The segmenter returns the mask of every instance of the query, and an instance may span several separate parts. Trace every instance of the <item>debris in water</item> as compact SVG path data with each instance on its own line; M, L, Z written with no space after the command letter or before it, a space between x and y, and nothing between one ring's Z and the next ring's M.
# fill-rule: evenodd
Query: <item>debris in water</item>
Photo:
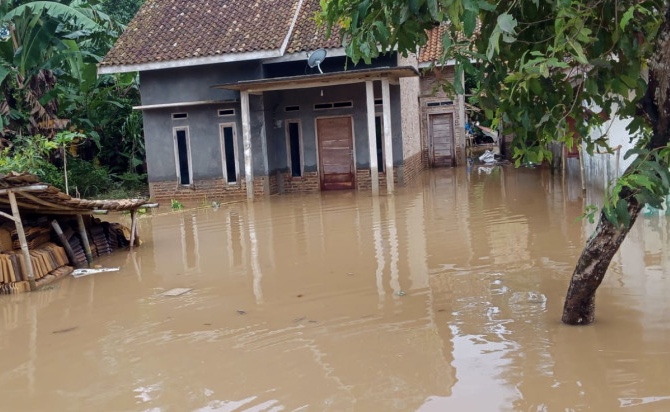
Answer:
M303 297L303 294L299 294L297 295L295 296L299 298Z
M79 328L76 326L73 327L71 327L63 329L52 331L53 334L57 334L70 332L75 330Z
M400 290L401 291L396 292L397 297L398 296L403 296L407 294L404 291Z
M111 272L118 271L121 269L118 267L114 268L106 268L84 269L75 269L72 273L72 277L77 278L82 277L94 274L106 272Z
M245 315L248 313L244 310L237 310L236 312L240 315Z
M191 291L193 289L191 288L175 288L163 293L162 295L172 297L181 295Z

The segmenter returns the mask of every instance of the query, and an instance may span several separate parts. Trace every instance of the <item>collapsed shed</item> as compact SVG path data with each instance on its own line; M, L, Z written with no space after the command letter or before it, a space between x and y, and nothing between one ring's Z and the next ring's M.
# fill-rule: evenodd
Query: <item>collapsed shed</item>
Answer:
M11 173L6 175L0 175L0 294L32 291L72 272L74 267L90 266L94 257L110 253L115 249L127 246L131 248L138 245L137 226L138 209L156 207L158 204L148 204L146 199L92 200L74 198L55 187L41 182L37 176L27 173ZM129 229L117 223L102 222L92 217L109 211L130 212L131 225Z

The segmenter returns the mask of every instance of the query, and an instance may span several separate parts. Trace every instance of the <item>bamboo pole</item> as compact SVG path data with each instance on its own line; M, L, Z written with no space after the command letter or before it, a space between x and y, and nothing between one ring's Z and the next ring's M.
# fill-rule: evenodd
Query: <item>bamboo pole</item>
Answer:
M91 267L93 260L92 252L91 251L90 244L86 230L82 215L77 215L76 219L77 218L79 233L82 240L87 262L89 267Z
M54 219L51 224L55 231L57 236L60 240L72 264L78 267L77 260L74 253L59 224L57 220Z
M15 194L11 189L7 192L10 202L10 204L21 248L25 262L25 267L31 291L36 289L36 285L34 277L34 272L27 242L16 200Z

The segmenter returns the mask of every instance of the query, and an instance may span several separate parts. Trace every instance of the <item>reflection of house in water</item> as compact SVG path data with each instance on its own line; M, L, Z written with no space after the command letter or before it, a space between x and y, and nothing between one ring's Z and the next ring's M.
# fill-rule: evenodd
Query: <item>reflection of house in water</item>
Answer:
M395 410L411 410L424 403L427 393L447 397L456 373L451 366L451 332L447 324L439 321L426 263L424 200L420 192L402 200L399 209L394 198L359 197L350 192L331 195L273 198L266 202L230 204L214 210L154 216L162 223L153 222L154 242L163 242L157 263L171 282L175 271L199 276L195 278L219 304L230 305L230 310L243 309L247 313L241 319L249 330L229 338L235 355L226 368L252 371L255 359L275 359L266 367L268 378L250 383L250 389L281 385L280 392L301 399L304 385L310 388L314 399L328 400L328 410L339 410L355 400L357 407L382 407ZM182 239L165 239L170 225L179 225ZM189 253L199 258L197 267L183 260ZM356 347L356 360L346 349ZM375 388L377 392L362 391L362 387ZM193 247L199 250L190 253L184 249ZM284 378L288 372L293 377L289 380Z

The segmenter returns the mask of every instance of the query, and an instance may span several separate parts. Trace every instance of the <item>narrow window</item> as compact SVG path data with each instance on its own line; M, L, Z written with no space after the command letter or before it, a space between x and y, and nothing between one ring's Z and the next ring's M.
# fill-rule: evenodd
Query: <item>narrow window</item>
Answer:
M342 102L337 102L333 103L333 108L348 108L353 107L353 102L351 101L346 101Z
M377 163L379 172L384 172L384 167L385 167L384 163L383 154L383 133L382 116L376 116L375 119L376 144L377 152Z
M188 116L187 113L173 113L172 115L172 119L175 120L183 119L187 119Z
M174 136L176 153L177 163L177 170L180 184L185 185L189 185L192 183L191 178L191 173L190 154L187 129L185 128L180 128L174 130Z
M296 105L297 106L287 106L285 107L285 111L288 112L299 111L300 109L300 107Z
M314 110L332 109L333 105L332 103L320 103L314 105Z
M218 116L230 116L235 114L235 109L233 108L229 109L219 109L218 112Z
M233 124L221 124L220 128L221 146L224 177L227 183L234 184L238 182L238 166L236 152L235 133Z
M379 98L375 99L374 100L374 104L377 105L382 105L383 103L383 99Z
M287 122L287 136L289 164L291 169L291 175L294 177L298 177L302 176L301 158L300 135L300 126L299 122Z

